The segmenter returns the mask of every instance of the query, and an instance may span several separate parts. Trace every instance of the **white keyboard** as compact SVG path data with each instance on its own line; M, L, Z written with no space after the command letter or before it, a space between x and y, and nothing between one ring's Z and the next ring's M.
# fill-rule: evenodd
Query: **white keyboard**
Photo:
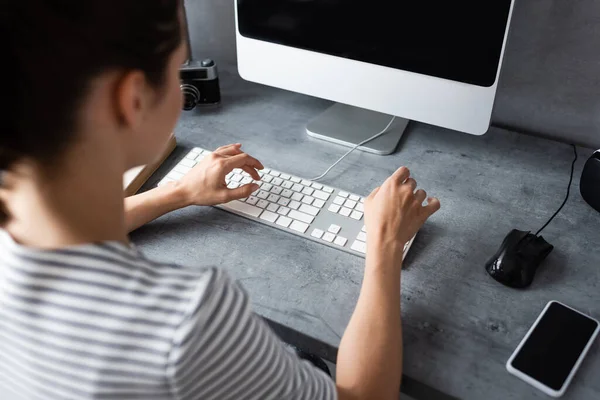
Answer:
M254 181L244 170L236 169L226 176L226 181L229 188L234 188L253 182L261 187L248 198L217 206L216 207L252 220L329 246L362 257L366 254L366 245L367 237L364 222L364 198L360 196L326 186L322 184L266 168L258 173L262 176L262 181ZM195 147L169 173L158 185L179 180L199 162L212 152ZM404 258L413 243L414 238L404 247Z

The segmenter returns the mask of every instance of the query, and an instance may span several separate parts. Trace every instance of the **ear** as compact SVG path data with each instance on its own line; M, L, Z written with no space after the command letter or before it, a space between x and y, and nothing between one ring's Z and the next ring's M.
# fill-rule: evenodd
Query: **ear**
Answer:
M142 124L150 103L149 95L151 94L144 74L140 71L132 71L127 73L117 82L116 93L116 99L117 115L119 116L120 122L130 129L137 130Z

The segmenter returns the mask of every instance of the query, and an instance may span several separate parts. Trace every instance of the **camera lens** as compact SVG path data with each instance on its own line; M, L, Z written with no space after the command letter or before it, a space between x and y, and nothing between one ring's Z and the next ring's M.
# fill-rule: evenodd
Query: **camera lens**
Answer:
M189 84L182 84L181 89L183 96L183 110L187 111L191 111L196 107L200 100L200 93L198 89L194 86Z

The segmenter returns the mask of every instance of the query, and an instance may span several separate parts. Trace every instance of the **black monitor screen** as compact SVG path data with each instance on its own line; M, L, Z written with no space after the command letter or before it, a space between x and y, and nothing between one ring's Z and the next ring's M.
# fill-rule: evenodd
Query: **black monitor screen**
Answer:
M511 4L511 0L468 0L460 1L436 0L238 0L239 32L245 37L403 70L461 82L488 87L494 84L499 66L501 52Z

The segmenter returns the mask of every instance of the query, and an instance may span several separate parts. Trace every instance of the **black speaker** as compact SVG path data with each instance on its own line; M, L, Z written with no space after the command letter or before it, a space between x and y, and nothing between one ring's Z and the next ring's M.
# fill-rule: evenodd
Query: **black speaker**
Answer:
M581 177L580 186L580 191L582 196L586 201L589 204L595 209L600 212L600 150L597 150L586 163Z

